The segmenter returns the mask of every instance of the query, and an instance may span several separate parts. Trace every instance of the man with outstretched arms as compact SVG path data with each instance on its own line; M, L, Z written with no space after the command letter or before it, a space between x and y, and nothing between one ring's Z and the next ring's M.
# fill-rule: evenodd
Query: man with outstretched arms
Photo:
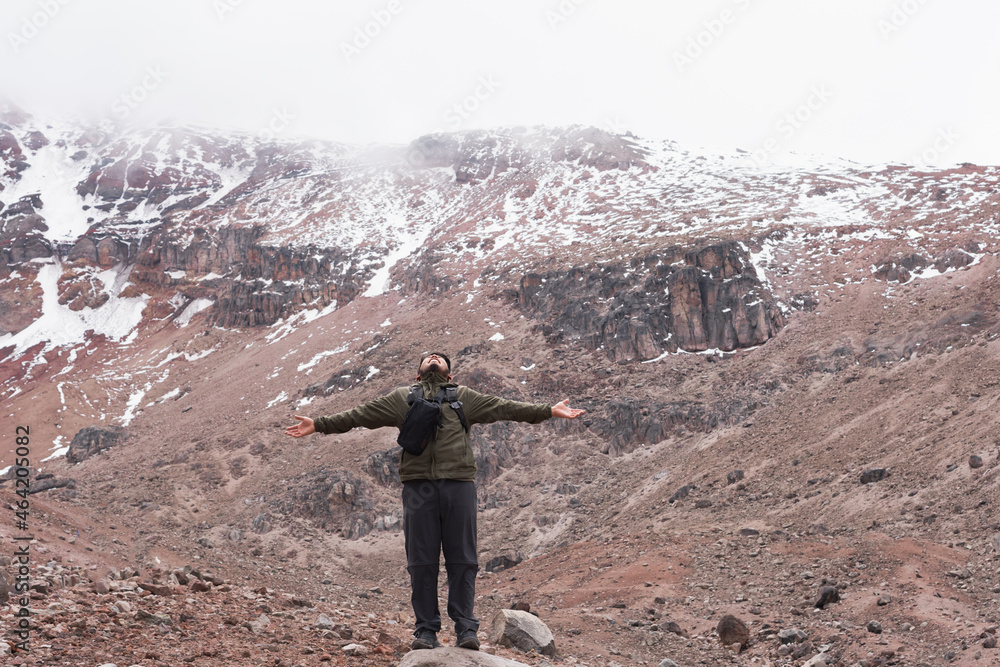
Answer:
M456 647L479 649L478 631L479 623L473 612L478 561L476 524L477 502L475 482L476 464L469 438L469 428L474 424L507 420L538 423L553 417L574 419L586 411L569 408L568 399L554 405L524 403L483 394L452 382L451 361L446 354L434 353L422 356L418 366L419 391L404 387L347 411L315 419L295 414L298 424L285 429L287 436L300 437L315 433L344 433L356 427L374 428L403 425L414 396L421 393L424 399L433 400L438 397L440 417L436 431L420 454L402 451L399 467L404 512L403 525L407 567L411 581L411 600L416 620L412 649L426 649L440 646L437 637L441 624L437 593L440 554L443 549L448 580L447 612L455 623Z

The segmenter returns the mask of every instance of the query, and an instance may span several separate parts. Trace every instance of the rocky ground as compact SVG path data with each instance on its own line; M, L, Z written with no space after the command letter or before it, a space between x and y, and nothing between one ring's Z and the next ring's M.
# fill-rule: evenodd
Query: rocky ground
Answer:
M519 426L486 444L512 443L512 462L481 487L482 563L506 557L515 567L481 572L478 612L486 627L497 610L526 602L554 632L558 657L527 656L507 648L495 652L529 664L656 665L666 657L679 664L799 665L822 651L830 664L992 664L1000 598L1000 528L995 509L999 443L994 440L1000 344L992 295L995 261L938 281L900 287L901 295L860 287L855 298L795 318L775 341L755 351L719 357L681 355L659 365L616 367L613 374L586 385L557 369L544 385L561 386L574 403L589 409L587 422ZM240 446L200 448L196 439L168 459L149 434L137 444L113 447L81 464L56 463L46 468L73 484L31 495L36 610L32 652L10 664L396 664L409 641L410 622L401 535L390 519L399 501L390 470L384 484L366 462L391 444L391 433L356 433L288 444L232 421L225 431ZM631 386L666 404L668 395L738 395L752 388L760 403L744 421L703 430L694 419L668 429L669 436L648 444L633 438L621 451L601 451L605 438L597 434L610 386ZM325 490L339 499L319 514L307 512L309 493L290 498L282 490L316 479L301 462L344 475L327 476ZM484 382L518 382L499 371L513 364L499 352L466 354ZM930 352L876 365L866 358L919 332ZM716 627L728 613L744 621L749 637L739 653L722 643ZM224 584L172 582L170 572L182 567L209 570ZM971 308L985 313L968 335L960 320ZM206 470L230 470L221 492ZM369 533L365 507L386 519ZM240 478L218 460L245 460ZM826 586L836 591L837 601L817 606ZM581 353L566 355L565 364L594 363ZM170 420L151 417L146 428L159 432ZM364 656L347 656L343 647L361 645ZM133 568L138 576L118 579L114 570ZM147 581L161 594L136 592ZM9 642L13 608L4 611Z

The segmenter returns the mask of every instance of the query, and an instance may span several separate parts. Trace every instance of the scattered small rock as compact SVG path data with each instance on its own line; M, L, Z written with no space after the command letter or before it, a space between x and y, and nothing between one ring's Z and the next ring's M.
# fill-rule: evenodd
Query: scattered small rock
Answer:
M693 485L685 485L676 490L675 493L668 499L668 503L672 504L677 501L687 497L690 493L697 488Z
M258 618L245 624L254 634L259 634L264 631L265 628L270 625L270 620L268 616L262 613Z
M784 644L801 643L808 639L808 634L798 628L787 628L780 631L777 636L780 642Z
M839 602L840 600L840 596L836 587L832 586L823 586L820 591L819 596L814 605L816 608L823 609L829 604Z
M169 586L156 584L149 582L140 582L139 586L144 589L155 595L164 596L169 596L173 594L172 590Z
M794 646L790 654L793 659L797 660L804 659L807 655L811 655L815 652L815 648L810 641L806 640L800 644Z
M867 624L866 628L869 633L878 634L882 634L882 628L881 624L877 621L872 620Z
M688 637L687 633L675 622L671 621L668 621L661 624L660 628L663 632L667 632L675 634L682 637Z
M190 590L193 592L206 592L212 589L213 585L209 582L198 580L193 580L190 585Z
M888 470L884 468L869 468L864 470L859 481L863 484L867 484L880 481L890 476L890 474Z
M983 460L980 456L976 455L971 455L969 458L969 466L974 469L979 468L983 466Z
M142 620L157 624L167 625L171 625L172 621L169 615L156 614L149 612L141 608L136 611L135 620Z

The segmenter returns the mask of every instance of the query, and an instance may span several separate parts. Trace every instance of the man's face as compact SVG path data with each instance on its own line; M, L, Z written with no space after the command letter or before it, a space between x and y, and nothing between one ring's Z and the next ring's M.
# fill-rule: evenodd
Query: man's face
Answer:
M419 375L422 376L429 372L435 372L445 375L450 379L450 375L447 362L441 357L436 354L431 354L424 358L421 363L419 370Z

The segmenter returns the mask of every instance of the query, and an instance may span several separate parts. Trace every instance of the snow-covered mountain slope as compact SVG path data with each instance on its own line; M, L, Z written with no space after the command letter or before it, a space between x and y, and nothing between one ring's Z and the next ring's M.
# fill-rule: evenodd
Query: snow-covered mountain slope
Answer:
M395 293L396 300L459 293L468 305L484 298L512 303L551 340L576 340L616 361L650 361L680 351L728 350L759 345L775 335L791 312L844 296L846 287L876 281L903 283L976 264L996 247L999 168L968 165L934 173L898 165L861 166L840 161L806 168L759 168L748 155L694 155L671 142L612 135L592 128L513 128L421 137L408 146L353 146L314 141L264 141L252 135L182 127L123 132L113 127L44 122L9 105L0 112L0 153L5 169L0 179L0 346L7 375L0 386L7 399L25 391L37 369L52 362L70 380L81 353L127 359L136 341L187 337L184 328L201 319L229 330L270 326L269 343L358 299ZM141 390L108 389L108 401L130 404ZM148 377L161 362L131 369L127 377Z

